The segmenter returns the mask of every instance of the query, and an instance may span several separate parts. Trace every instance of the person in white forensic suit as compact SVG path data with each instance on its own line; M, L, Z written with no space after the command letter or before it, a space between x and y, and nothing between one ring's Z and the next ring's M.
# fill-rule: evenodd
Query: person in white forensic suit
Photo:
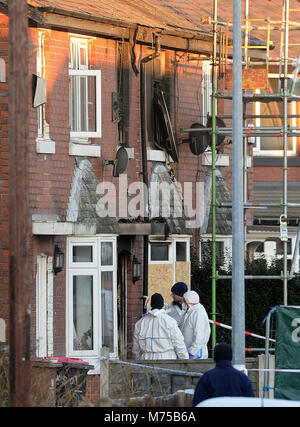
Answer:
M181 327L181 330L184 337L185 344L189 353L189 359L208 359L208 350L207 346L210 336L211 330L207 313L204 307L200 302L198 293L194 291L187 291L183 296L184 303L182 307L186 310Z
M179 327L180 327L183 320L183 316L185 312L186 311L182 310L183 296L188 290L188 289L187 285L183 282L177 282L172 286L171 291L171 295L173 299L173 301L169 304L167 304L166 310L167 314L176 320Z
M136 322L135 327L133 341L133 347L132 352L136 359L141 360L177 359L187 359L189 358L187 350L185 345L183 336L175 320L169 316L163 308L164 304L163 298L161 294L156 293L151 296L151 310L139 320Z

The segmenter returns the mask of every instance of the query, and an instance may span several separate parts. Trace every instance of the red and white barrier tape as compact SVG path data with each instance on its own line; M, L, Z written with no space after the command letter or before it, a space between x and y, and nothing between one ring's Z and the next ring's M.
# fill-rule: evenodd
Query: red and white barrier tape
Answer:
M209 319L209 322L218 326L220 326L227 329L232 330L232 327L219 322L213 321ZM262 336L249 332L245 331L245 334L250 336L266 340L266 337ZM271 338L269 338L269 341L276 342L276 340Z

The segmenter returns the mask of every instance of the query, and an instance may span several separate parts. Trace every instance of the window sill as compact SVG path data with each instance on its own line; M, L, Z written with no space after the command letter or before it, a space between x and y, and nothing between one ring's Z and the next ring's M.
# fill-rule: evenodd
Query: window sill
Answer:
M40 137L39 136L36 140L36 152L39 154L55 154L55 143L53 140Z
M165 152L161 150L149 149L148 148L147 153L148 161L165 162L166 160L166 156ZM168 159L170 161L168 162L173 162L173 160L170 155Z
M229 166L229 155L225 154L220 154L216 155L216 166ZM212 153L210 152L206 152L201 156L202 158L202 165L207 166L211 166L212 164Z
M97 145L79 144L71 141L69 144L69 155L76 156L99 157L101 157L101 147Z

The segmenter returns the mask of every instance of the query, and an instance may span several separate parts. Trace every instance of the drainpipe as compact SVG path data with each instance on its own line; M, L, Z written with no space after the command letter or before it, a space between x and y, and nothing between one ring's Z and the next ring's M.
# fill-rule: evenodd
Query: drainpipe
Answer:
M159 56L161 51L159 37L155 34L155 52L141 59L140 66L140 108L141 130L141 137L142 159L142 168L143 182L148 191L148 179L147 156L146 141L146 128L145 105L145 64L153 60ZM149 239L148 234L144 236L143 252L144 256L143 263L143 298L146 298L148 295L148 247ZM144 195L144 217L149 219L148 200L148 192Z

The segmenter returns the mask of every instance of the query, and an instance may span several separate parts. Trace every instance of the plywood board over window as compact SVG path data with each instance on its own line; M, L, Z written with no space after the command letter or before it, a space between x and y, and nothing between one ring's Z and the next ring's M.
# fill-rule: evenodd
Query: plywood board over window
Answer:
M190 263L189 261L181 262L177 262L179 261L175 262L175 281L178 282L185 282L190 289Z
M148 295L150 296L154 293L160 293L163 297L166 303L171 302L171 288L173 284L173 264L149 264L148 269Z

